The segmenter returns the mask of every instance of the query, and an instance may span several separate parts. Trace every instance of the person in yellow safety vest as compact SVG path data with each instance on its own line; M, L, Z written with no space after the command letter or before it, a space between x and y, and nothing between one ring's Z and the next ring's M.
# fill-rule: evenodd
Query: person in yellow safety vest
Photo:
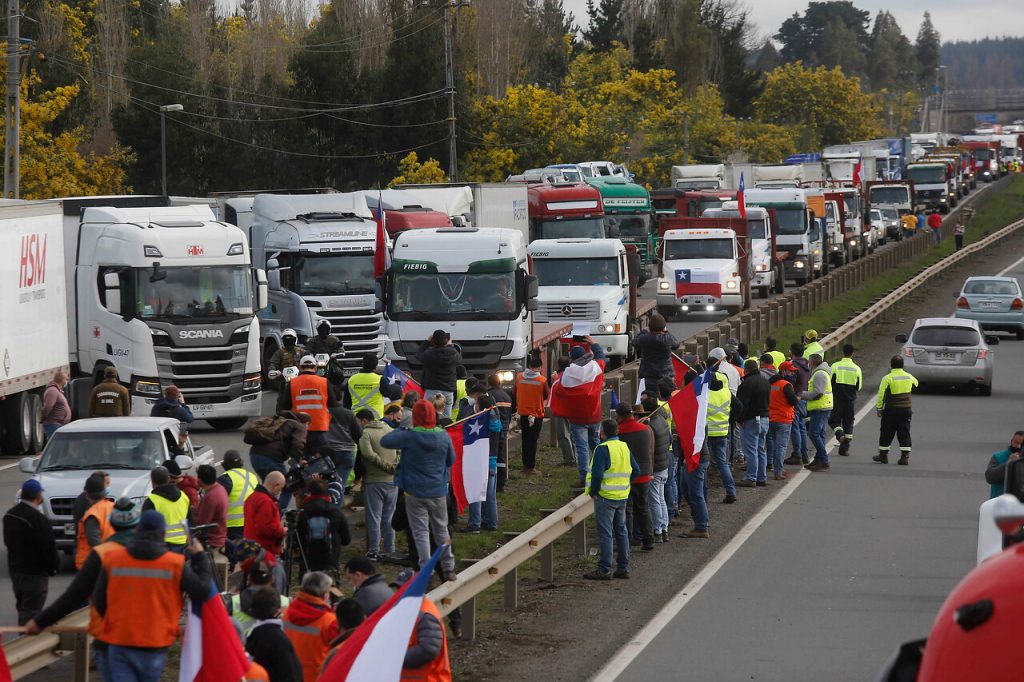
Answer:
M803 357L809 359L811 355L818 354L824 359L825 353L823 348L819 341L818 333L813 329L809 329L805 331L802 340L805 346Z
M848 456L853 437L855 406L858 393L862 386L862 370L852 359L855 348L851 343L845 343L842 349L844 358L831 365L832 375L832 386L834 394L834 405L829 424L839 445L838 454L842 456Z
M385 393L388 387L387 381L376 371L378 359L375 353L367 353L362 356L360 372L348 378L345 404L354 414L364 409L370 409L375 415L375 420L383 417L385 402Z
M808 422L808 434L815 449L815 455L812 462L804 467L813 472L830 470L827 447L825 442L827 425L833 408L833 393L831 379L831 369L820 353L805 354L809 361L811 375L808 390L802 392L800 397L807 401Z
M736 488L734 478L727 458L731 417L734 409L739 413L739 405L729 388L726 376L720 372L715 372L709 387L707 415L707 437L711 458L718 470L726 493L723 503L730 504L736 502Z
M188 540L188 533L184 524L192 525L192 512L188 498L171 480L168 470L162 466L157 466L151 472L151 483L153 491L146 499L143 505L143 511L155 510L162 516L165 522L165 542L170 550L178 552L184 551Z
M456 389L454 401L452 406L451 415L453 422L458 420L459 409L461 400L467 396L467 392L466 387L468 376L465 366L461 365L456 365Z
M631 481L639 475L639 468L627 445L618 439L618 425L615 420L606 419L601 422L602 441L594 450L590 463L590 471L586 477L586 486L595 506L595 518L600 550L597 568L582 577L593 580L610 580L613 576L611 568L613 537L617 550L617 567L613 577L625 579L629 578L630 538L626 523L625 507L631 488Z
M772 336L765 337L764 346L764 354L771 356L773 361L772 364L776 369L780 367L782 363L786 361L785 355L781 352L777 350L777 342L776 338Z
M911 391L919 385L917 379L903 369L904 363L901 356L893 356L890 361L890 371L882 380L879 387L876 405L876 413L881 419L879 442L879 454L873 457L873 461L884 464L888 462L888 452L894 437L898 440L900 451L899 465L909 465L909 458L911 451L911 441L910 426L912 414Z
M234 541L241 540L244 536L244 503L260 482L258 475L245 470L241 456L236 449L226 450L222 465L225 471L216 481L227 491L228 499L227 519L226 523L227 533L227 538Z

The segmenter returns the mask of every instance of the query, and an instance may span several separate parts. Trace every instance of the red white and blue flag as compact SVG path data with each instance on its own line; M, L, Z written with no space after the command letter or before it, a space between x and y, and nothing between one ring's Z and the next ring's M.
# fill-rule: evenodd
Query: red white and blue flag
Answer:
M487 410L447 427L446 430L452 440L456 454L455 463L452 469L452 489L460 515L470 503L486 501L490 447L490 435L488 424L491 417L491 411Z
M423 388L407 374L392 363L386 363L384 370L383 375L390 384L398 385L401 389L403 394L412 391L418 393L421 397L425 394Z
M405 651L419 615L426 591L436 564L447 545L441 545L425 565L401 588L354 631L325 667L318 678L318 682L398 682L401 678Z
M747 220L747 214L745 202L745 191L744 174L741 173L738 192L737 193L737 202L739 214L744 221Z
M705 272L688 269L679 269L675 271L676 293L677 297L692 296L712 296L718 298L722 297L722 285L720 279L720 273L716 271L710 272Z
M391 255L388 249L388 242L386 230L386 216L383 204L382 193L378 202L376 220L376 237L374 253L374 278L382 278L390 267L392 262Z
M852 182L853 186L859 187L861 183L862 162L858 160L854 167L853 171Z
M700 452L704 442L709 390L709 385L714 375L714 370L710 368L675 393L668 401L673 421L678 434L688 473L694 471L700 464Z
M251 666L250 662L211 578L209 596L203 601L187 600L187 616L179 666L179 682L217 682L242 679Z

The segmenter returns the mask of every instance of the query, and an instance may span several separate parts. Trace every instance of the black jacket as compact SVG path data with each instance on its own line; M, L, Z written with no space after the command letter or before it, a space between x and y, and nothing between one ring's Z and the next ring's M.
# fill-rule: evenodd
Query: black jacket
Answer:
M280 621L272 620L256 626L250 631L245 644L245 649L252 656L253 660L267 671L270 682L303 682L302 666L290 641L284 632Z
M737 421L744 421L757 417L769 417L769 409L770 386L767 379L759 372L744 374L737 392L736 397L743 405L742 415Z
M327 571L337 567L340 561L341 548L351 543L351 533L345 517L340 508L324 497L308 497L301 506L303 513L298 518L299 537L302 539L308 570ZM313 517L325 517L329 519L332 538L330 549L320 543L307 544L309 521Z
M457 388L456 367L463 361L460 353L453 345L436 346L426 341L420 348L416 355L416 359L423 364L421 383L422 388L426 390L430 389L440 391L455 392Z
M493 398L497 405L497 411L501 419L503 432L509 430L512 412L512 398L504 389L498 388L491 388L486 391L486 394Z
M55 575L60 565L60 557L57 550L51 525L42 512L28 502L19 502L6 513L3 519L3 531L4 543L7 549L8 569L10 573L17 573L44 576Z
M654 435L653 471L667 470L670 464L670 450L672 442L672 433L665 416L665 411L669 408L665 407L654 414L647 422Z
M328 409L331 417L327 434L327 445L336 450L355 452L357 448L357 444L362 436L362 426L356 418L353 411L339 404L335 404Z
M634 341L634 348L640 359L638 377L647 379L648 385L654 386L661 377L674 377L674 372L671 359L671 352L680 344L671 333L646 331L637 335Z

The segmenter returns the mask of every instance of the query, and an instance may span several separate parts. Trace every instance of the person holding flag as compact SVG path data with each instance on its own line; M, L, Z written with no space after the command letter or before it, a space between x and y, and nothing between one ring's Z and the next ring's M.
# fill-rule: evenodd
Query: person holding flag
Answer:
M460 514L468 502L469 516L464 532L477 533L482 529L496 532L498 524L498 509L496 499L499 446L497 442L502 435L502 423L497 411L495 399L487 394L482 394L476 402L477 415L447 428L456 448L456 464L453 470L453 490ZM485 477L480 473L480 465L485 456L487 465Z
M605 356L602 347L588 336L584 340L589 344L590 352L579 346L573 347L569 355L571 363L561 374L552 386L550 407L554 416L565 418L569 423L580 476L578 486L585 487L591 455L600 443L601 411L601 395L604 385Z
M700 373L688 374L688 382L668 399L668 405L672 415L672 420L679 438L680 462L685 465L685 479L688 499L695 528L680 536L686 538L709 538L706 498L706 474L710 459L704 448L711 383L715 378L715 370L711 366Z

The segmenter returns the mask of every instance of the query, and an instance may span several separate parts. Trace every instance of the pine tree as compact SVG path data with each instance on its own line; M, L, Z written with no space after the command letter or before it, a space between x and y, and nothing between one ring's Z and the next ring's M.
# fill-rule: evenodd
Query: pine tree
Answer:
M595 7L594 0L587 0L587 12L589 19L589 25L583 33L584 37L590 44L593 50L599 52L608 51L612 46L613 41L625 43L623 32L623 10L624 0L599 0L599 4Z
M919 84L923 87L927 87L935 80L940 61L941 45L940 35L934 27L929 12L926 11L918 33L915 48L918 64Z

